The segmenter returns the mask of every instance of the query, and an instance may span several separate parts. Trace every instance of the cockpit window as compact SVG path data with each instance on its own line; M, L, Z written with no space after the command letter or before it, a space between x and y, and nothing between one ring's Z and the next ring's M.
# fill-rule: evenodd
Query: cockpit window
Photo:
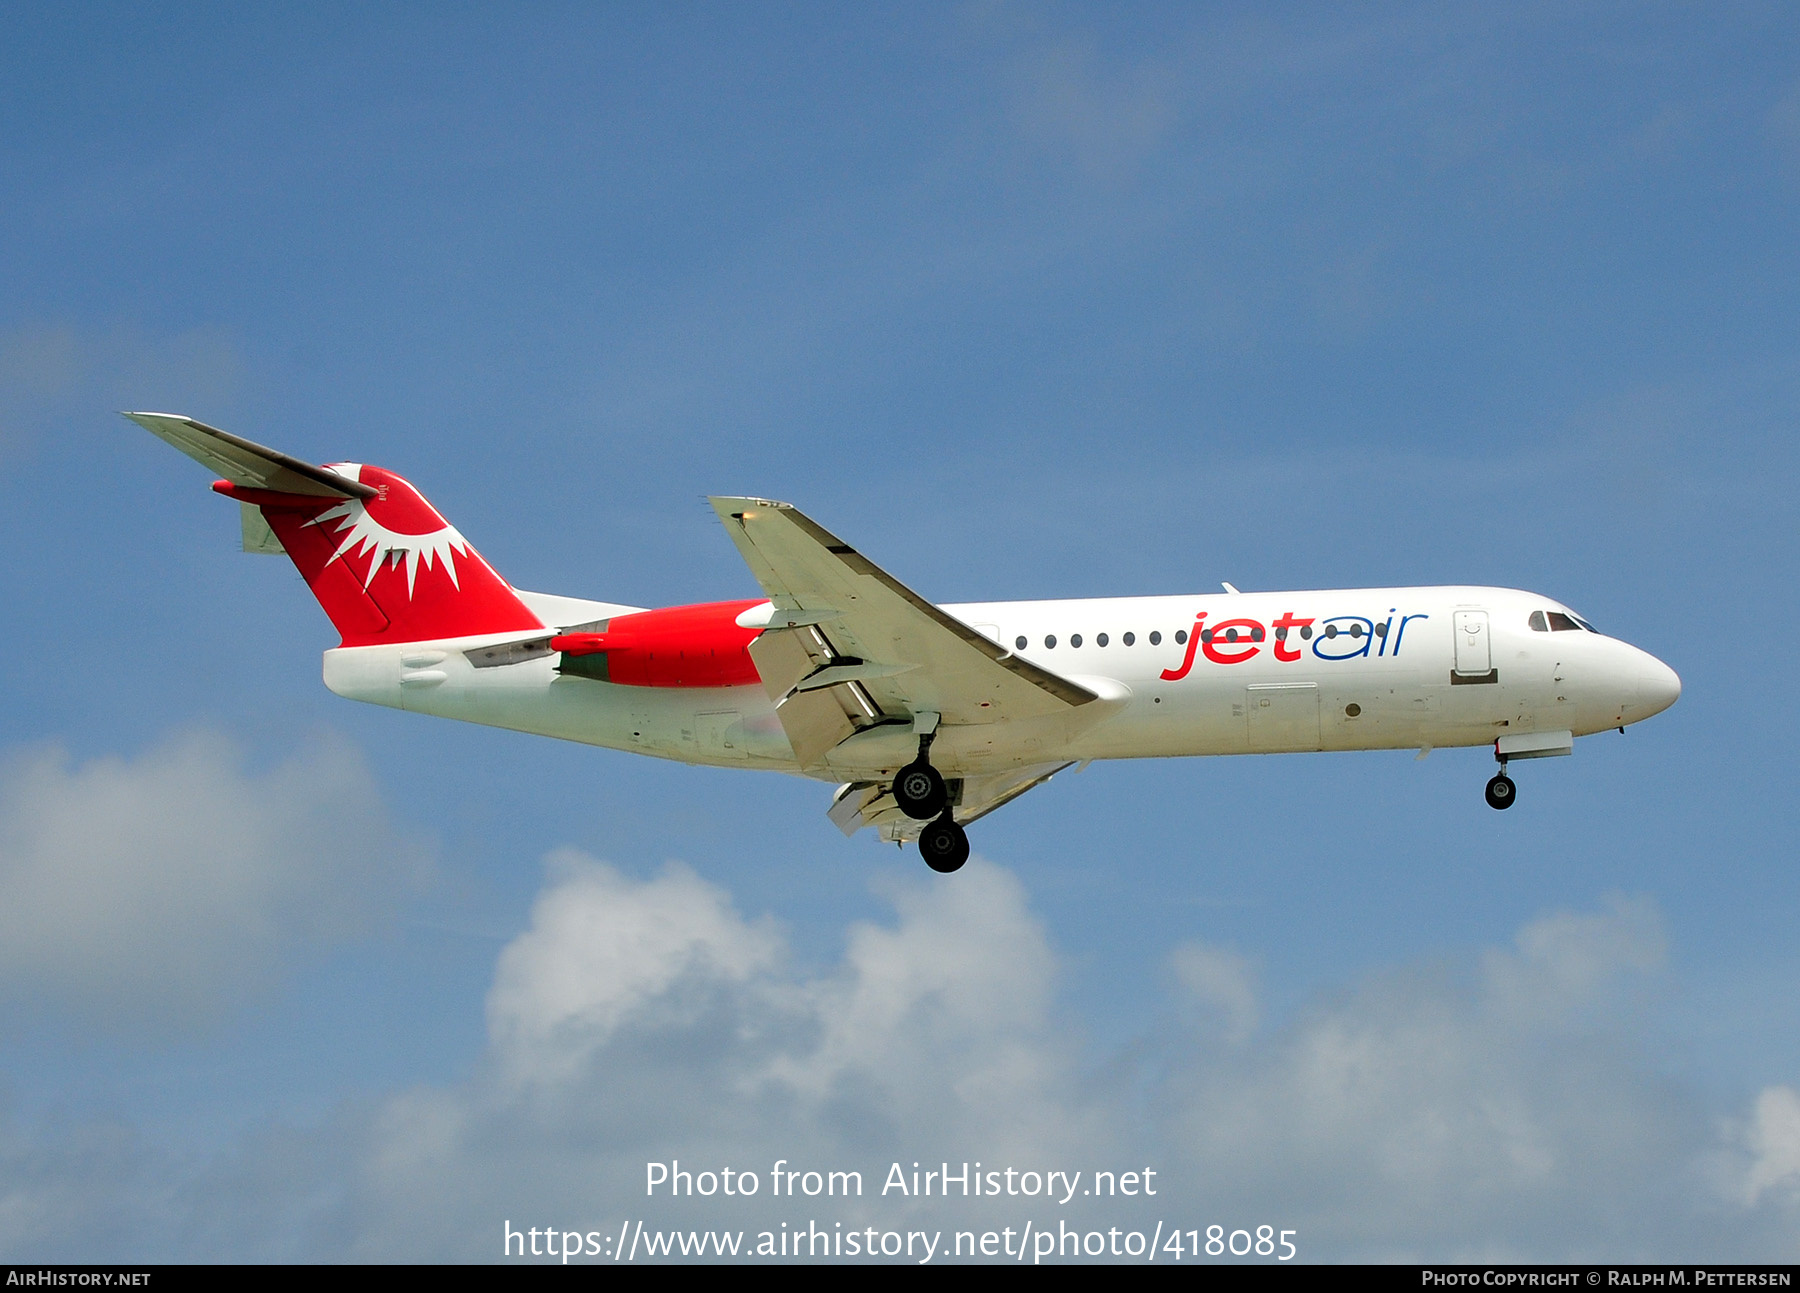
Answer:
M1531 630L1539 632L1548 632L1549 628L1543 611L1539 610L1532 612L1529 618L1529 626Z
M1551 631L1581 631L1582 627L1569 615L1559 611L1552 611L1547 614Z
M1588 621L1584 618L1570 612L1570 617L1583 629L1587 631L1598 635L1599 631Z

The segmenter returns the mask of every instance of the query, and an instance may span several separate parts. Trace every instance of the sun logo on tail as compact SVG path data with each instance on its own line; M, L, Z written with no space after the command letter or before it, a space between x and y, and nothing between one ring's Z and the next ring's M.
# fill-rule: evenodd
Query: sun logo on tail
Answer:
M319 525L334 522L330 527L333 537L342 539L326 566L350 553L358 556L373 553L364 582L365 592L383 564L405 564L408 599L412 598L421 558L427 570L440 560L452 583L460 591L455 554L470 555L470 545L455 527L445 523L442 528L427 534L404 534L388 528L371 516L362 499L351 498L321 513L306 524Z

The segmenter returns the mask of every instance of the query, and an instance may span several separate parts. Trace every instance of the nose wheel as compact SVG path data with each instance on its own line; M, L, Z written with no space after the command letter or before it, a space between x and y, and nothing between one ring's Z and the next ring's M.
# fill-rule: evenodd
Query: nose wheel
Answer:
M966 861L971 851L966 833L954 820L948 811L925 826L918 840L919 850L929 867L939 873L955 873Z

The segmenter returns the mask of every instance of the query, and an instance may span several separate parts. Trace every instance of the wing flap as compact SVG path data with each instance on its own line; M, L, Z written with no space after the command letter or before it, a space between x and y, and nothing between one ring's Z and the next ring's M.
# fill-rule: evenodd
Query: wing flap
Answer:
M829 663L839 658L825 637L814 624L795 627L766 629L747 647L769 698L776 702L776 714L803 769L815 767L827 753L863 727L881 721L882 714L860 687L860 674L840 676L845 667Z
M802 768L813 768L829 752L858 729L837 696L830 689L791 694L777 706L776 714Z

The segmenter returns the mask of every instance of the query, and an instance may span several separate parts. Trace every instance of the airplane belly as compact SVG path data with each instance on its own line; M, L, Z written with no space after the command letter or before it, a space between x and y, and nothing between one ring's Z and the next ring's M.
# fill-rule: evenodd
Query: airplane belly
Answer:
M464 652L478 643L456 642L336 649L325 653L323 673L327 687L343 697L415 712L687 762L793 768L792 752L761 687L673 688L625 686L557 674L550 656L525 659L499 667L474 667Z

